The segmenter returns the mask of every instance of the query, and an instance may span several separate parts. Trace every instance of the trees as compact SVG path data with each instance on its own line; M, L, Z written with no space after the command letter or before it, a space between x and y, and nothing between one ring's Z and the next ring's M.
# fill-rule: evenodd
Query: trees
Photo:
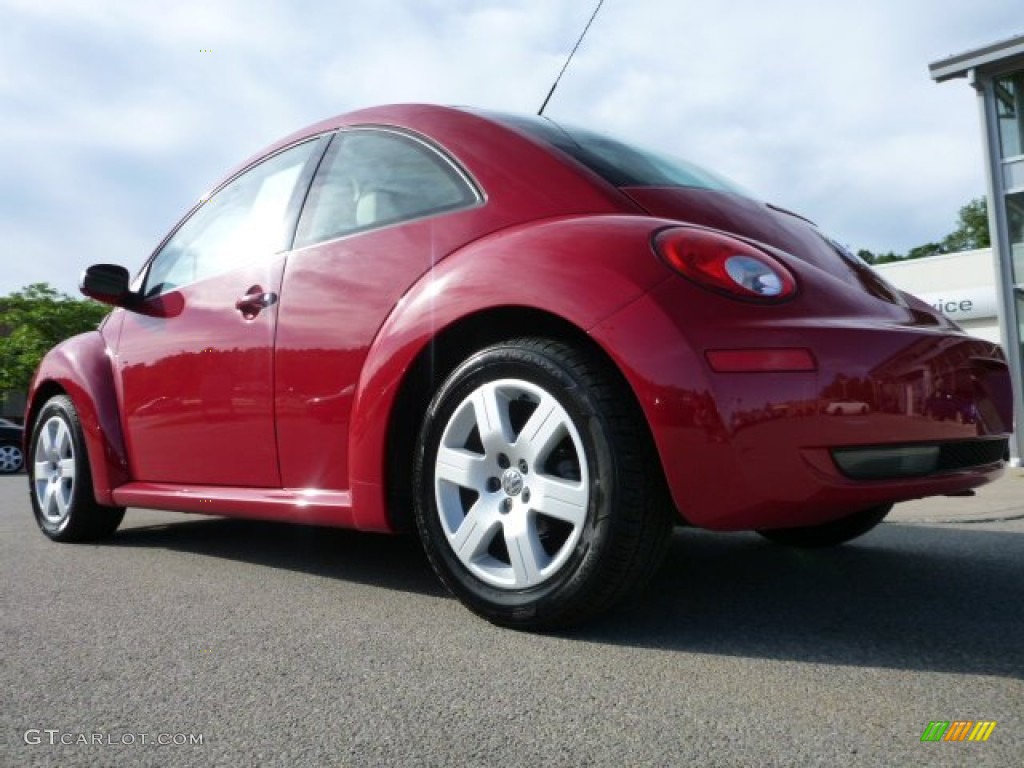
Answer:
M988 223L987 200L983 197L971 200L959 210L957 228L937 243L933 242L914 247L904 255L892 252L877 254L865 249L858 250L858 255L870 264L880 264L907 259L912 259L989 247L991 244Z
M58 291L46 283L35 283L0 299L0 392L7 390L25 390L42 356L55 344L75 334L95 328L110 309L95 302L75 299Z
M989 231L989 222L987 208L987 200L983 197L971 201L960 209L958 218L959 224L955 231L942 240L942 244L946 253L990 247L991 243Z
M876 265L903 260L905 257L892 251L880 254L876 254L866 249L861 249L857 251L857 256L869 264Z

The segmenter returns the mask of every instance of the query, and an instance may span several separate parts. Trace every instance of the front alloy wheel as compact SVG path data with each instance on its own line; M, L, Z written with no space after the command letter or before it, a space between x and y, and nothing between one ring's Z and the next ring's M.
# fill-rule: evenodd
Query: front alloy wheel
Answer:
M658 466L638 408L623 381L592 353L556 341L522 339L498 344L476 354L455 370L435 395L426 415L415 463L417 527L431 563L444 583L471 609L497 624L534 629L568 625L603 610L645 579L657 566L672 526L662 496Z
M29 468L30 494L36 521L43 533L55 541L80 541L104 538L113 534L123 518L124 508L98 505L94 498L88 460L78 414L70 398L59 394L46 402L35 420L30 445Z

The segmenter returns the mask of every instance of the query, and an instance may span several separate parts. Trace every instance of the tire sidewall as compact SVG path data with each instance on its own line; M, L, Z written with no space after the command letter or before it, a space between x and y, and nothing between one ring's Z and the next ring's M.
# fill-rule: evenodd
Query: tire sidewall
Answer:
M511 345L490 348L468 359L449 376L430 403L421 431L414 462L415 505L417 527L426 552L440 578L452 592L479 613L495 621L527 621L570 609L574 601L581 598L594 571L599 569L613 522L616 469L602 416L580 382L554 358L532 349ZM572 553L556 574L532 587L508 591L487 584L471 573L452 551L440 520L435 494L434 468L443 432L457 407L479 386L500 379L521 379L542 388L559 402L573 422L583 446L589 482L587 515Z

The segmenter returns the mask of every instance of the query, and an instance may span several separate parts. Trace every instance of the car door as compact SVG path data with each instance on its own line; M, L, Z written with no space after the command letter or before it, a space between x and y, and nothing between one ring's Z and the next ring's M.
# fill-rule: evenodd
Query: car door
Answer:
M300 204L326 139L314 139L277 153L233 179L191 213L156 253L145 270L140 290L146 300L138 312L125 313L116 354L128 453L135 481L250 487L278 487L280 483L273 418L273 343L284 262Z
M284 280L276 344L276 409L282 480L285 487L340 490L349 488L348 430L355 389L369 347L382 324L409 286L438 260L478 233L482 196L464 172L440 150L419 137L384 128L357 128L338 133L324 157L304 207Z

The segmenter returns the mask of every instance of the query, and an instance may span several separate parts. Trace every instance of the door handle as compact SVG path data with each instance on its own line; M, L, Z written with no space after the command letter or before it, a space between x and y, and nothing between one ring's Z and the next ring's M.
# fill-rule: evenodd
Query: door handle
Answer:
M260 286L256 285L251 287L246 294L237 300L235 304L235 308L240 311L246 319L253 319L259 314L261 310L277 302L278 298L276 293L264 291Z

